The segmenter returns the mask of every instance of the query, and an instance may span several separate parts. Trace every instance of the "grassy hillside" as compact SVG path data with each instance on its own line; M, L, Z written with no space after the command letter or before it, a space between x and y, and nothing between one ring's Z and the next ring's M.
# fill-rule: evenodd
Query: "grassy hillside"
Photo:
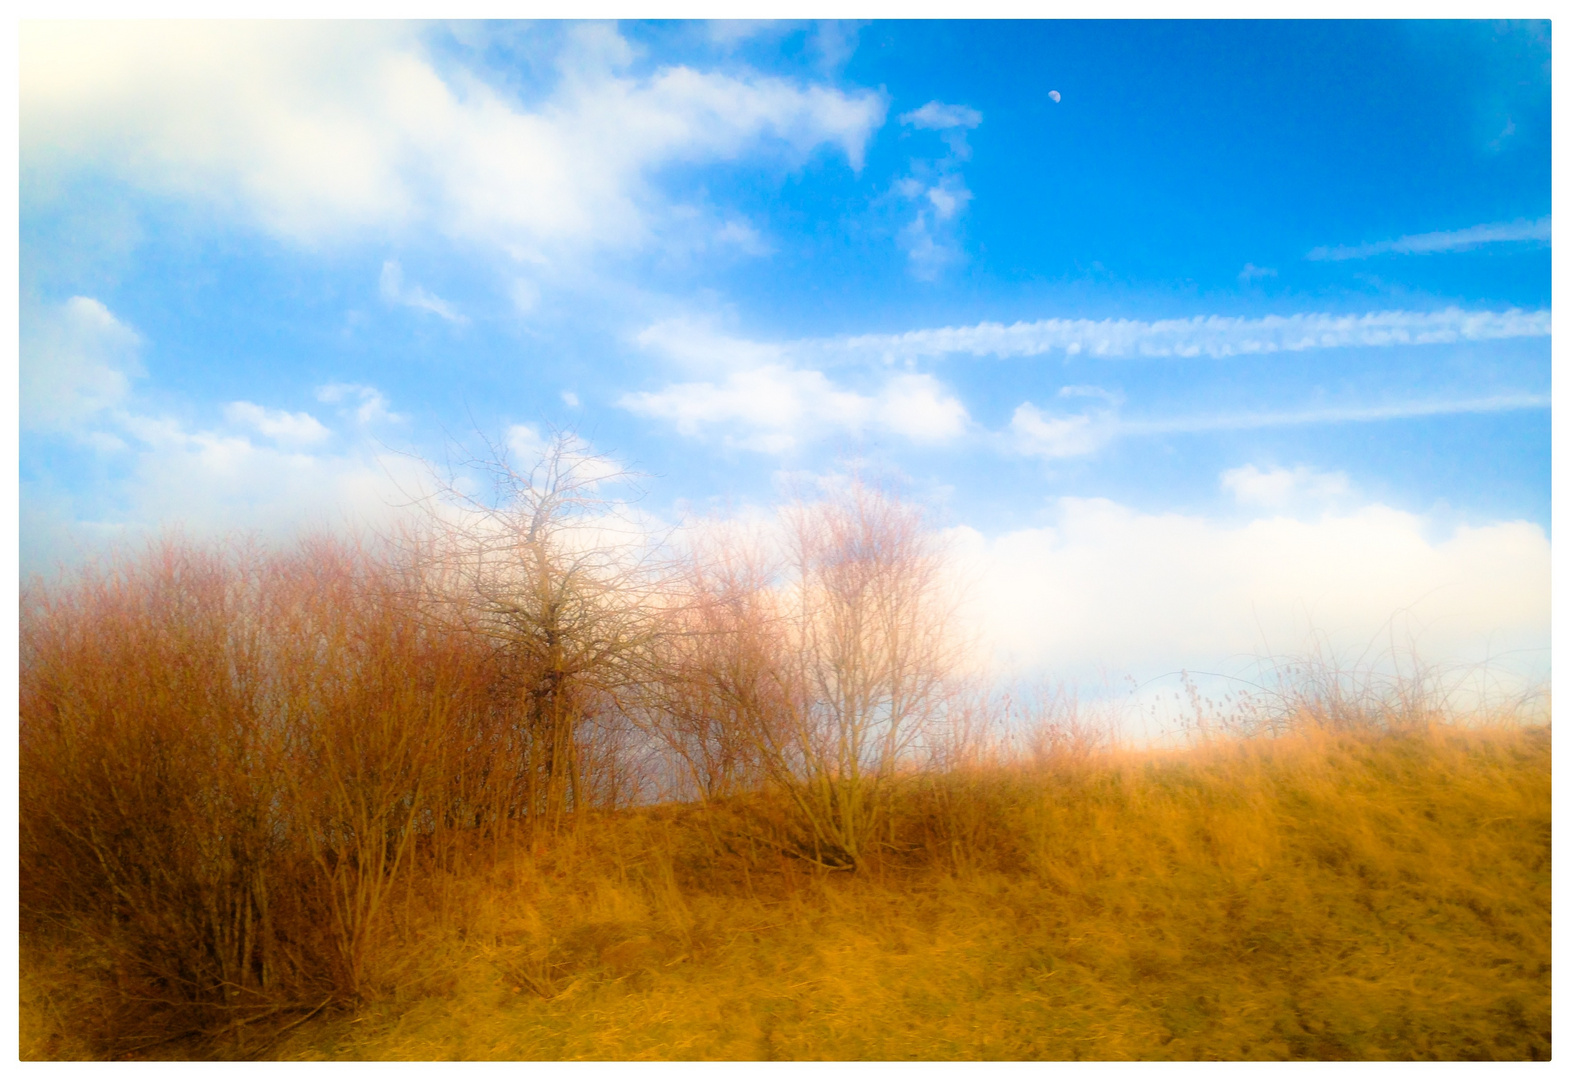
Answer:
M897 788L891 815L900 844L878 864L836 873L783 854L758 838L772 808L758 800L663 806L588 815L530 843L472 848L406 879L387 938L376 947L360 1003L264 1016L223 1035L116 1041L125 1006L114 994L108 964L62 923L35 922L22 935L22 1057L223 1056L299 1059L1546 1059L1550 1053L1550 741L1547 729L1433 727L1400 734L1312 733L1224 742L1173 753L1108 752L1045 764L914 776Z

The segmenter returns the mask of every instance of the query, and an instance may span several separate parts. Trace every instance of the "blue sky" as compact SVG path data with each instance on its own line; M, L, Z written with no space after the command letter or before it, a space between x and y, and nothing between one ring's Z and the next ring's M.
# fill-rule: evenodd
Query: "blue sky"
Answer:
M1357 23L875 23L867 24L25 24L21 38L21 538L24 571L178 522L197 533L379 520L413 465L480 431L524 448L553 425L574 427L598 449L649 474L643 509L663 521L772 502L788 479L832 474L853 459L904 478L980 567L979 603L1003 653L1034 666L1139 671L1257 650L1317 628L1365 639L1398 612L1414 613L1427 646L1456 657L1546 655L1550 444L1550 43L1545 25Z

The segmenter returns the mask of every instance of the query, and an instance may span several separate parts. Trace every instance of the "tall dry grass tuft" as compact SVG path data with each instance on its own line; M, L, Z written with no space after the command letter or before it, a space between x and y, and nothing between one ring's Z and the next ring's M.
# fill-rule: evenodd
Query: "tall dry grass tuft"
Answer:
M1392 636L1382 648L1377 641L1351 653L1337 648L1320 634L1302 654L1259 658L1251 677L1232 679L1233 690L1217 701L1202 694L1189 672L1180 673L1188 710L1182 724L1191 739L1276 737L1305 730L1375 734L1465 723L1540 725L1549 721L1551 697L1547 685L1497 678L1486 665L1438 664L1424 660L1414 642L1399 646Z

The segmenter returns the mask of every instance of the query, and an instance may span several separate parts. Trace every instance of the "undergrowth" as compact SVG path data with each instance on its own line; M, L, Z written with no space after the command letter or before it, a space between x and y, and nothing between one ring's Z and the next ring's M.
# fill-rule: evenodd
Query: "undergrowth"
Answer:
M1307 730L1162 753L1105 750L1026 765L925 774L900 787L891 811L896 841L879 861L853 873L825 871L757 840L763 795L584 815L552 836L473 848L409 877L361 1000L135 1050L114 1039L123 1012L110 972L68 925L37 925L22 935L22 1057L164 1056L376 1059L1545 1059L1550 1056L1550 742L1547 728L1432 726L1396 732Z

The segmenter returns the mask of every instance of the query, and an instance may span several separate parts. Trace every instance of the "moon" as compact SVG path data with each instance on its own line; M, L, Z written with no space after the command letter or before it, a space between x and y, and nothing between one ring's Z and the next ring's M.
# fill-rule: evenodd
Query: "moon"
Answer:
M1054 103L1061 102L1061 94L1056 89L1049 91L1048 96Z

